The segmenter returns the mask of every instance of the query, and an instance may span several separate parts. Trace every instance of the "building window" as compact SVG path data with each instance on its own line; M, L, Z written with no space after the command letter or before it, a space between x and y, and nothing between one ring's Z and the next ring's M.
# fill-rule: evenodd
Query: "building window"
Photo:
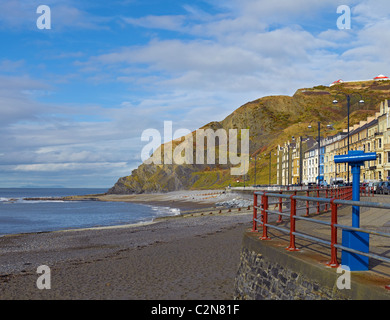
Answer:
M390 162L390 152L387 152L387 162Z
M382 148L382 142L380 138L378 141L378 148Z
M382 159L380 152L378 155L378 164L382 164L382 160L381 157Z
M370 143L368 143L367 146L367 150L370 151Z

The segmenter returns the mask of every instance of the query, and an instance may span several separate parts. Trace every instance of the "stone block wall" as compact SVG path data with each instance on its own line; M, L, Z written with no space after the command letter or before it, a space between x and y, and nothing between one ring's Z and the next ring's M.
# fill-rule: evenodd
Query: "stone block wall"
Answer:
M351 289L340 290L337 286L337 280L340 275L334 269L326 267L324 262L319 257L304 253L286 251L284 246L267 241L261 241L248 232L244 236L240 263L235 282L234 299L241 300L333 300L368 299L390 299L390 292L383 287L352 280Z

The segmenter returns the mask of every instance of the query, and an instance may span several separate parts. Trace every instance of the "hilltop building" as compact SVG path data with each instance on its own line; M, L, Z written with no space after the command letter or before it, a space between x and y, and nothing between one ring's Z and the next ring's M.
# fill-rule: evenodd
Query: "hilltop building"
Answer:
M373 79L375 80L390 80L388 77L381 74L382 75L378 75L378 76Z
M328 86L330 87L338 84L345 83L362 82L369 81L373 81L371 80L378 81L385 81L390 80L390 78L382 74L380 74L372 79L364 80L355 80L345 81L341 79L335 81Z

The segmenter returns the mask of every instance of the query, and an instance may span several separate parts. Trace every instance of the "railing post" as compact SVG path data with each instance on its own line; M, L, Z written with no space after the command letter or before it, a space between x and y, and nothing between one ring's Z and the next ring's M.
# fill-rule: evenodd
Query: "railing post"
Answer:
M280 196L279 201L279 212L282 212L282 199ZM277 221L277 223L281 223L283 221L282 219L282 215L279 215L279 217ZM281 194L282 194L282 191L278 192Z
M317 202L317 210L316 214L319 214L320 212L320 204L321 203ZM318 187L316 194L317 194L317 198L321 197L320 196L320 192Z
M335 199L332 199L330 204L331 208L331 261L327 264L329 267L336 268L340 265L339 264L337 260L337 249L335 246L337 243L337 227L335 226L337 223L337 205L333 203Z
M310 201L306 200L306 212L305 216L308 217L309 215L309 202ZM307 189L306 193L306 196L309 197L309 191Z
M286 250L291 251L298 251L300 250L296 248L295 243L295 234L294 236L295 230L295 220L294 216L296 215L296 199L294 199L294 195L291 195L290 200L291 198L291 203L290 208L291 206L290 215L290 243L288 248L286 248Z
M254 191L254 195L253 210L253 221L252 232L257 232L257 220L256 222L257 216L257 212L258 200L258 196Z
M329 194L328 193L328 187L326 187L325 194L325 196L327 199ZM325 207L325 211L328 211L328 205L326 202Z
M263 206L262 210L263 212L262 217L263 217L262 221L263 223L263 233L262 237L259 238L262 240L270 240L267 233L268 229L266 225L268 222L268 211L267 213L268 207L268 197L265 192L262 197L263 201L262 200Z

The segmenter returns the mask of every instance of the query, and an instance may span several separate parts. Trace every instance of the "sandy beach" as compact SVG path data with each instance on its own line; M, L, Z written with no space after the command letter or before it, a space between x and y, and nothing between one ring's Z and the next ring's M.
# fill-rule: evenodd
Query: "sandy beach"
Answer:
M84 299L177 300L210 300L233 299L234 278L238 267L243 230L250 228L251 210L236 210L210 213L208 209L204 211L198 209L209 208L216 202L233 196L215 195L203 191L196 193L182 193L148 196L149 200L143 195L129 199L129 201L151 203L179 207L183 210L197 209L196 214L166 219L160 219L150 224L126 226L4 236L0 238L0 299L5 300L39 299L58 300ZM47 265L51 272L51 289L41 290L37 288L36 282L39 276L36 269L41 265ZM104 201L120 201L117 196L112 199ZM197 201L203 196L203 201Z
M197 208L209 208L215 206L216 203L227 201L238 198L242 199L243 195L223 190L193 190L191 191L177 191L165 193L141 194L130 194L126 195L108 194L63 197L61 199L78 201L79 200L113 201L121 201L160 206L165 206L183 209L184 210L189 210ZM252 200L253 198L248 194L244 198Z

